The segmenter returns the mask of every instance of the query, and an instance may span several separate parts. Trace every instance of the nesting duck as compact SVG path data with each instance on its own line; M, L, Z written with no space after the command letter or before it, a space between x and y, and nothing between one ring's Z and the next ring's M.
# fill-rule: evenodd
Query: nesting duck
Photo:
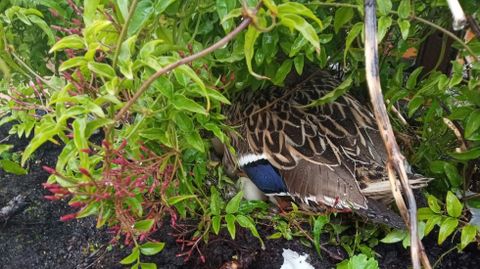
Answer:
M275 87L260 91L244 91L226 111L230 124L239 128L230 134L231 142L237 154L226 151L223 162L229 165L234 165L244 171L255 185L269 197L290 197L297 202L309 207L322 208L332 208L339 211L354 211L394 226L399 226L402 219L382 205L389 204L393 199L385 167L387 155L373 115L368 108L351 95L345 94L333 102L317 106L308 106L312 101L317 100L337 87L340 83L327 72L319 71L312 78L291 89ZM410 182L413 188L424 187L429 179L417 174L409 174Z

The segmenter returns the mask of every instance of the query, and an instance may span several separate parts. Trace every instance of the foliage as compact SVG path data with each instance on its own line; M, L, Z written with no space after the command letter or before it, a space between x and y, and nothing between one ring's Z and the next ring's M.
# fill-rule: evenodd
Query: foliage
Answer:
M264 0L256 13L257 1L215 0L181 1L122 0L30 1L11 0L0 3L0 71L4 79L0 92L0 123L13 122L10 134L32 138L20 160L24 166L42 144L52 142L64 147L55 167L44 167L51 175L44 187L53 194L45 197L50 200L67 199L75 213L61 217L64 221L93 215L97 217L97 227L108 226L123 243L132 246L132 253L120 262L138 268L154 268L155 264L141 263L140 255L153 255L163 249L163 244L152 239L151 235L170 217L170 225L182 230L177 241L191 248L180 256L189 258L195 250L203 260L199 245L225 228L233 239L241 226L263 242L255 224L264 219L275 231L269 239L300 237L320 251L320 235L327 235L331 241L344 247L351 258L338 266L350 268L358 263L377 268L373 249L381 235L382 230L356 227L355 235L348 234L348 227L332 221L329 216L312 216L296 208L286 216L268 213L266 203L241 201L242 192L232 196L227 189L233 188L217 163L209 160L210 138L215 137L228 144L222 107L229 104L233 92L287 84L289 75L300 75L313 68L329 68L343 71L344 83L312 105L320 105L334 100L344 93L365 86L363 55L363 1L349 0L338 2ZM480 42L477 37L466 44L460 39L455 41L459 61L444 54L438 58L452 61L453 71L448 74L415 66L405 53L413 48L418 50L438 27L445 32L452 20L445 1L382 0L378 2L378 36L381 48L380 62L382 83L396 129L414 142L404 144L410 162L432 180L428 195L429 207L419 211L427 235L436 226L440 227L439 244L457 230L461 231L460 249L477 239L476 223L468 224L469 210L478 206L478 189L473 189L480 153L480 66L477 61L467 65L464 59L480 56ZM242 16L250 16L254 22L226 45L199 59L178 67L154 80L148 81L157 71L211 46L240 24ZM408 246L406 234L394 230L384 238L384 242L403 241ZM192 230L177 220L195 219L198 224ZM480 3L465 1L466 10L479 10ZM409 120L404 124L399 117L403 112Z

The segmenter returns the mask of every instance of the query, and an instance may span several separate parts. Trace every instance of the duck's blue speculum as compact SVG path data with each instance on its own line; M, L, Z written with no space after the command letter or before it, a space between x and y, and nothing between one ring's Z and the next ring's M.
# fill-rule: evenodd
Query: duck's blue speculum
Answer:
M267 159L261 159L256 161L249 163L241 167L243 170L259 189L266 194L284 193L288 192L287 187L284 180L280 174L277 168L274 167Z

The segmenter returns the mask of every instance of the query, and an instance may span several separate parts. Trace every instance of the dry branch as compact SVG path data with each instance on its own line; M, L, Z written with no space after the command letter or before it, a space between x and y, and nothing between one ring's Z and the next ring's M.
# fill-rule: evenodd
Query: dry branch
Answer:
M400 150L395 138L391 124L388 116L381 89L378 65L378 51L376 34L377 30L376 13L375 0L365 0L365 53L366 75L369 92L374 112L378 127L386 148L388 156L387 168L392 190L396 203L405 222L410 229L411 241L411 255L413 268L420 269L420 257L425 268L431 268L421 242L418 237L417 220L416 216L417 212L416 203L414 196L407 177L405 166L405 159ZM408 203L408 209L399 189L396 178L395 173L399 176L402 188L406 195Z
M463 10L458 0L447 0L449 8L450 8L453 18L453 29L456 31L463 29L467 23L467 19Z

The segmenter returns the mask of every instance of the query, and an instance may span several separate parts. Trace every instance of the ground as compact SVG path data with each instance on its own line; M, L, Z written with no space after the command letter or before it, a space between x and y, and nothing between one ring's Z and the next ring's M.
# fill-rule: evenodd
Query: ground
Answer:
M0 170L0 208L4 207L10 200L20 194L26 197L26 203L18 212L0 225L0 268L51 268L123 268L118 262L128 254L128 250L119 246L110 246L111 235L105 230L96 230L94 219L89 218L65 222L59 221L60 216L73 212L63 201L49 202L42 197L48 194L41 185L49 175L41 169L42 165L54 166L60 147L48 143L39 149L29 167L29 175L19 176L7 174ZM266 249L262 250L257 240L247 232L240 232L235 240L230 240L226 232L217 237L211 237L209 245L200 248L206 257L206 263L202 264L196 255L186 262L176 254L183 252L171 235L174 231L166 224L155 237L166 243L165 249L157 255L144 260L155 262L159 268L231 268L227 264L235 259L246 268L279 268L283 262L282 254L284 247L310 255L310 263L316 268L333 268L337 262L324 253L320 258L313 249L306 247L297 240L265 240ZM410 264L409 252L399 244L388 245L380 244L375 250L379 255L378 260L381 268L407 268ZM477 268L480 263L480 250L471 244L462 254L454 250L445 256L437 268ZM452 242L446 242L441 246L436 245L436 235L433 234L424 240L425 247L433 264L452 246ZM0 142L15 145L14 151L21 151L27 143L25 139L18 139L12 136L7 138L8 125L0 128ZM334 246L326 246L331 253L345 257L345 251ZM263 239L273 232L265 228L259 227Z

